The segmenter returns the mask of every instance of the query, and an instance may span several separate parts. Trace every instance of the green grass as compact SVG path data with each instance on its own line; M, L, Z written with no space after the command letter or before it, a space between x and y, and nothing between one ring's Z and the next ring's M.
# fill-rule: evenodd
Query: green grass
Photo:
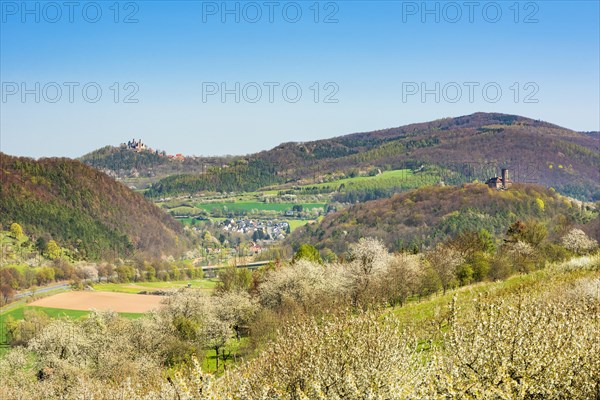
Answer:
M196 220L195 218L190 217L188 218L178 218L177 220L183 224L188 225L194 225L194 224ZM198 222L200 222L199 220Z
M133 284L127 284L105 283L95 284L93 287L95 291L108 292L115 292L124 293L137 294L141 291L146 290L144 289L130 286Z
M352 186L359 183L383 181L390 179L396 180L408 180L414 177L415 175L410 169L403 169L401 170L385 171L378 175L372 176L359 176L350 178L346 178L334 181L317 184L310 184L305 186L310 187L316 187L320 188L329 187L335 190L341 185Z
M288 222L290 226L290 229L292 232L296 229L305 225L309 222L305 220L288 220L285 222Z
M51 308L35 306L23 306L11 310L2 315L2 320L10 316L17 320L23 319L26 310L31 310L44 312L47 315L52 318L57 318L66 317L76 319L89 314L89 311L83 310L71 310L67 309Z
M343 191L351 190L396 188L399 187L407 189L417 188L423 186L434 184L441 179L435 172L426 172L414 173L408 169L381 172L381 174L373 176L359 176L351 178L345 178L330 182L303 185L301 188L306 189L316 188L321 189L326 189L332 191L338 191L343 184Z
M226 368L230 368L235 364L233 354L237 355L236 356L239 363L240 357L249 344L249 339L243 336L239 342L235 339L229 339L225 345L225 351L227 354L231 353L231 357L226 360ZM202 362L202 368L205 372L214 373L220 375L224 372L223 361L220 357L219 362L219 370L216 372L216 358L215 351L211 349L207 351Z
M10 349L6 344L7 341L5 321L9 316L16 320L24 319L25 311L30 310L42 312L52 318L65 318L78 319L89 315L92 311L82 310L75 310L33 306L28 306L24 304L0 313L0 357ZM132 313L120 312L119 315L123 317L133 319L142 317L144 313Z
M271 211L284 212L288 210L291 210L294 205L302 205L304 210L310 210L313 208L319 208L324 209L326 203L266 203L255 201L238 201L234 202L222 202L200 203L195 206L210 212L216 208L217 209L231 211L243 211L247 212L252 210L263 211Z
M438 293L422 299L411 298L404 306L392 308L392 312L402 320L407 323L422 324L434 320L438 317L443 316L452 301L453 297L456 297L456 306L464 310L470 308L479 295L485 293L495 297L513 293L521 289L532 290L536 286L543 289L544 284L548 284L553 281L564 282L573 281L585 276L593 275L598 276L598 272L581 271L557 272L546 268L531 273L515 275L503 281L478 283L447 291L446 294Z
M534 281L538 281L545 275L545 271L543 270L526 275L518 275L511 277L504 281L496 282L483 282L447 291L446 294L437 293L423 299L411 298L404 306L394 308L393 312L402 320L406 322L419 323L432 320L444 313L455 295L458 307L464 307L477 298L478 295L485 292L494 292L501 289L505 290Z
M195 207L181 206L173 208L172 208L167 211L172 215L194 215L198 214L201 210Z
M16 301L8 304L0 308L0 318L6 313L11 310L20 307L25 306L32 296L27 296ZM72 290L68 287L66 288L61 288L55 289L40 293L35 294L35 299L39 299L55 295L61 293L66 292ZM36 289L38 287L34 287L24 290L29 291Z
M94 290L99 291L129 293L138 293L145 290L176 289L177 288L187 287L188 283L191 283L191 287L208 291L213 290L217 283L217 279L197 279L195 280L185 280L161 282L163 281L147 282L113 283L102 283L94 285Z

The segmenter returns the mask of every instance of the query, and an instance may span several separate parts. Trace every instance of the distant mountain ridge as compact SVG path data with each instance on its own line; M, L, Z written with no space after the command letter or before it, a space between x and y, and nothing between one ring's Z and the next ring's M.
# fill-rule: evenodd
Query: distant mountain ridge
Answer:
M7 226L14 222L21 224L27 233L34 237L48 236L56 240L61 246L70 248L77 257L90 259L124 257L140 253L150 257L158 257L179 252L189 243L181 225L143 197L95 169L75 160L60 158L46 158L37 160L21 157L14 157L0 153L1 184L0 189L0 224Z
M415 169L423 165L433 165L462 174L464 183L476 179L485 179L500 167L509 167L514 179L522 182L537 183L554 188L564 194L586 200L600 200L600 152L597 135L592 132L581 133L549 123L519 116L496 113L477 113L470 115L368 132L364 132L309 142L288 142L271 149L247 156L227 159L196 158L194 164L209 166L200 170L192 165L180 164L163 179L154 182L147 195L153 197L162 197L206 191L245 191L258 189L257 185L247 184L253 177L260 176L260 187L273 185L311 183L317 182L324 176L354 169L365 171L373 168L383 170L410 168ZM237 183L223 175L223 163L234 167L242 162L250 166L237 169ZM81 160L96 167L117 168L107 158L99 157L103 164L86 155ZM481 171L473 173L478 167Z

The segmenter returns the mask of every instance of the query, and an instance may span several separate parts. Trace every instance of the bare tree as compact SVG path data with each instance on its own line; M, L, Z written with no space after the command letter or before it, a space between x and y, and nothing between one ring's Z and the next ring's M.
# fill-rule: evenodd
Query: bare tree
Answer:
M382 289L382 293L387 299L389 304L393 306L398 305L402 306L408 297L417 291L422 273L422 260L420 255L407 254L403 253L394 256L389 265L387 274L381 276L379 284Z
M9 285L3 282L0 286L0 293L2 297L3 304L7 304L11 300L15 293L15 290Z
M464 262L464 259L457 250L441 244L438 244L436 247L428 252L427 256L430 266L439 278L444 294L456 281L457 268Z

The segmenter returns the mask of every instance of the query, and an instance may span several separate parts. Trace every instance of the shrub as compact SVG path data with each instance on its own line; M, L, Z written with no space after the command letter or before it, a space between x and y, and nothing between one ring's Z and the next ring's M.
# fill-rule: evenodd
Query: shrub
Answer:
M598 247L598 243L595 239L591 239L581 230L576 228L569 231L562 239L563 246L570 251L574 253L579 255L586 254Z
M282 330L276 340L259 357L217 380L207 384L207 377L197 369L190 379L181 383L189 399L196 393L206 394L206 398L287 399L328 399L401 398L411 391L420 371L417 354L412 351L406 338L395 321L376 312L360 312L356 315L330 315L323 318L306 318Z
M433 375L438 378L429 380L423 391L424 397L506 399L586 399L597 398L600 393L600 341L597 333L600 328L600 303L597 298L583 296L567 299L535 298L520 294L500 300L478 299L474 312L461 316L454 305L451 309L451 327L445 338L445 350L436 356Z

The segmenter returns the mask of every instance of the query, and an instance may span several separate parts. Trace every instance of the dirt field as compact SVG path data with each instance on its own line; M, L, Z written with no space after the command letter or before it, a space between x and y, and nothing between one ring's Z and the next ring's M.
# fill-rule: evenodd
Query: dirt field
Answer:
M88 310L92 309L101 310L111 310L117 312L122 312L143 313L160 307L164 296L146 295L106 292L97 292L78 291L62 293L56 295L38 300L29 304L35 306L57 308L76 310Z

